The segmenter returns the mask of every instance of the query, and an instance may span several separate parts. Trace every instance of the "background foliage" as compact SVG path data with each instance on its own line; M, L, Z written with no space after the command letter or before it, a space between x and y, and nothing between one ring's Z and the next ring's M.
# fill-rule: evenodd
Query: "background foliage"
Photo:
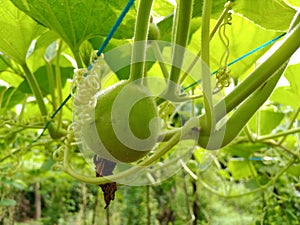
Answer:
M39 195L42 211L39 221L43 224L98 224L106 219L108 214L112 224L300 224L300 164L299 160L300 148L299 140L300 122L300 72L299 53L290 64L283 75L281 85L276 88L271 97L255 115L236 139L230 145L215 152L211 152L200 148L195 149L193 156L185 166L183 170L162 184L144 187L119 187L116 199L108 211L103 210L102 194L98 191L98 187L80 183L62 172L51 170L53 151L62 145L66 129L72 119L72 104L68 103L52 122L53 131L34 142L49 117L69 93L74 68L80 68L89 64L91 50L98 48L127 1L65 1L60 4L56 1L44 0L0 0L0 171L1 175L0 192L0 224L10 224L14 221L23 222L36 217L36 200ZM259 1L235 0L232 24L226 31L230 41L230 53L229 62L286 31L299 5L295 0L273 0ZM161 40L171 41L174 6L168 0L155 1L153 8L153 16L161 32ZM132 8L105 51L130 42L133 32L136 10ZM231 67L232 77L237 84L261 62L260 58L267 49L263 49ZM200 38L202 1L195 1L188 50L197 53L201 42ZM220 58L225 50L218 36L211 41L211 71L218 69ZM215 0L213 6L211 24L215 23L224 6L225 0ZM79 153L75 151L73 163L75 168L84 172L90 171ZM128 77L128 68L124 68L111 77L112 80L124 79ZM157 65L153 65L148 71L149 75L160 74ZM129 55L120 56L120 60L128 60ZM39 103L38 98L43 99L43 103Z

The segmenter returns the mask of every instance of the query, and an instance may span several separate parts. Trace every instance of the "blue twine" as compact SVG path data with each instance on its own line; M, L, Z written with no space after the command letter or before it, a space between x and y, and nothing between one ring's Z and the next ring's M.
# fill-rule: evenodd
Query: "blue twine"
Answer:
M116 31L121 24L124 18L134 3L134 0L128 0L128 2L127 4L122 11L120 15L117 19L115 23L109 32L104 41L97 52L97 56L99 57L102 53L105 48ZM72 95L70 93L61 104L50 117L52 119L46 123L41 134L31 143L33 143L37 141L42 137L49 126L51 122L51 121L68 101L71 99ZM88 67L87 69L89 70L92 68L93 64L92 62Z
M285 33L282 34L267 42L252 50L243 55L238 58L227 64L228 67L238 62L254 53L260 50L273 43L285 35L287 34ZM187 86L182 88L184 91L196 85L201 82L201 79ZM215 70L215 71L211 73L211 76L217 73L220 70Z
M134 0L129 0L127 4L121 13L115 24L114 24L106 38L103 43L99 49L97 53L98 56L100 56L104 49L106 47L110 40L113 36L113 35L121 24L125 16L130 9L134 2Z

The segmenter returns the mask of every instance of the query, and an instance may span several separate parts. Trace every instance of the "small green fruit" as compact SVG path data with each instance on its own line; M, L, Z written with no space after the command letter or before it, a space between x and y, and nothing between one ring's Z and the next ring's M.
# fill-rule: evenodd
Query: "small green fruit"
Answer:
M117 160L128 163L129 162L133 162L145 156L155 145L159 134L160 123L158 119L158 115L156 105L153 98L149 93L146 87L127 81L122 81L106 89L99 94L95 111L95 122L98 135L104 149L93 149L93 151L101 156L103 152L107 152Z
M159 40L160 38L160 31L157 25L153 23L150 23L149 27L148 36L148 40Z

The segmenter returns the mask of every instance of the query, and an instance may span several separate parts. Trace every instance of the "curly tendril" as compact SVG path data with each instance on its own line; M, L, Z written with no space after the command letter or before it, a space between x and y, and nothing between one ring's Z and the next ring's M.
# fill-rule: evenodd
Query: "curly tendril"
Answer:
M229 67L225 66L226 67L221 67L218 71L216 75L217 81L217 87L221 89L225 87L228 87L230 84L230 75L231 69L230 71Z
M56 162L54 169L60 169L66 171L69 166L69 156L68 152L75 146L80 145L84 148L87 147L85 143L84 144L81 137L82 135L82 128L84 125L93 121L92 113L96 105L97 101L96 93L100 91L101 85L101 77L99 76L100 72L101 72L99 62L104 57L102 53L101 55L96 57L92 56L92 67L88 68L79 69L74 72L73 81L71 87L71 94L73 97L73 122L69 126L67 130L67 135L63 145L53 153L53 158Z
M219 89L221 89L230 85L230 72L231 72L227 65L228 64L229 54L230 53L229 49L229 45L230 41L226 34L226 26L232 24L232 14L230 10L225 17L222 24L219 29L219 36L221 41L225 47L225 50L220 60L220 66L218 71L216 75L217 80L217 84L216 84Z

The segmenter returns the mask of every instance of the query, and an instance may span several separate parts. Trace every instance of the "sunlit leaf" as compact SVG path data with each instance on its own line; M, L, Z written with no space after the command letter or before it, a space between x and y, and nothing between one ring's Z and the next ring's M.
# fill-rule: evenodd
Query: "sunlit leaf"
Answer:
M70 0L58 2L49 0L12 0L13 3L20 9L40 23L49 28L57 32L60 36L69 46L74 51L78 51L81 43L90 38L97 36L106 36L122 10L126 6L126 1L72 1ZM130 38L133 36L134 16L135 14L133 9L129 14L128 14L114 37L122 39L126 38Z
M255 132L259 129L260 135L263 135L271 133L281 122L285 116L285 114L281 112L276 112L274 108L269 108L271 109L265 109L260 111L254 115L248 123L250 128L253 132ZM259 125L258 122L258 117L259 119ZM257 129L257 124L259 127Z
M9 59L7 59L5 55L0 55L0 72L5 71L9 66Z
M161 36L160 40L167 41L171 41L173 26L173 21L174 17L172 13L170 15L166 17L161 21L157 24L160 30ZM201 20L202 13L203 7L203 1L194 1L193 11L191 25L190 36L198 29L199 29L200 25L199 23ZM227 2L223 0L216 0L214 1L213 1L211 18L218 19L221 14L224 8L224 4Z
M159 17L163 17L168 15L174 12L174 7L169 1L165 0L161 0L159 1L154 1L154 3L152 9L153 16Z
M241 14L254 22L259 25L265 28L275 30L281 31L285 31L289 28L289 24L295 14L296 11L285 4L283 0L263 0L265 1L257 0L240 0L234 1L233 8L234 12Z
M235 180L237 180L245 178L252 177L252 174L250 166L248 161L244 161L230 160L228 164L228 168L232 175Z
M5 93L4 93L1 107L9 109L13 107L19 103L21 103L25 96L24 93L23 93L17 89L13 87L9 87Z
M300 71L300 64L293 64L295 65L290 65L286 70L284 76L286 77L290 84L290 86L286 86L278 87L271 96L270 99L273 101L280 103L284 105L288 105L293 107L296 108L300 107L300 81L299 77Z
M294 164L296 165L292 165L292 166L288 168L287 173L288 173L294 176L299 177L300 175L300 164Z
M227 1L225 0L215 0L213 1L212 2L212 7L211 11L212 15L211 14L212 18L218 18L223 10L225 5ZM194 1L193 16L194 17L200 17L202 16L203 6L203 1Z
M0 0L0 50L7 55L20 64L24 64L26 59L26 55L29 47L34 38L41 34L44 30L44 28L38 24L28 16L15 7L9 0Z
M273 101L284 105L288 105L294 107L292 108L296 108L300 107L300 105L299 96L292 91L290 87L289 87L283 86L285 87L278 87L274 92L270 98Z
M296 0L284 0L287 4L293 7L298 7L299 9L300 5L300 1Z

